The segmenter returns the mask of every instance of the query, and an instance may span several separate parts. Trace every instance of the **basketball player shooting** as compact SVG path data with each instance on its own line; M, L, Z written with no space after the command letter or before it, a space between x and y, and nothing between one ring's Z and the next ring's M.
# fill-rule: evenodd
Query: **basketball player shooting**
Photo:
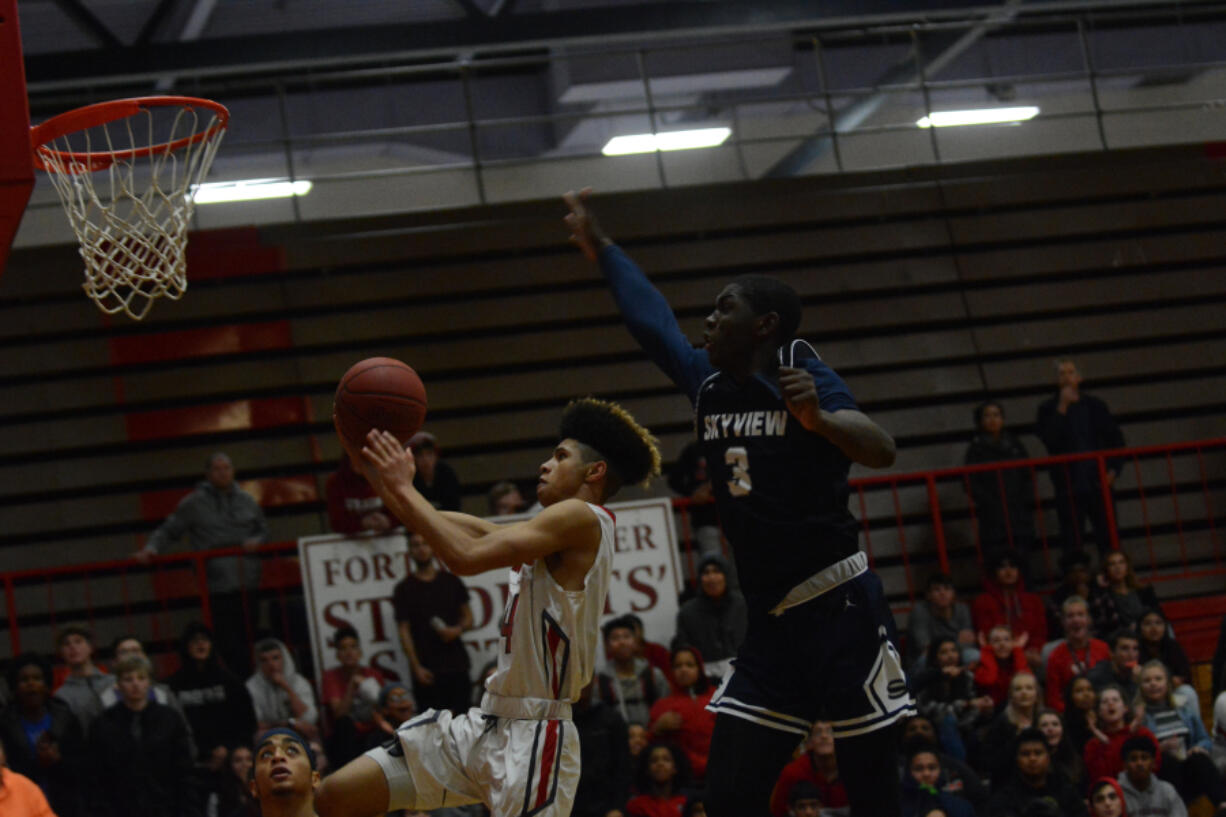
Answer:
M509 596L502 618L497 671L487 682L481 706L455 718L447 711L427 710L402 725L393 740L346 765L323 782L315 802L320 817L373 817L397 809L424 810L484 802L495 817L564 817L570 814L580 769L579 735L571 722L571 704L592 677L599 638L598 622L606 602L614 544L614 516L601 507L622 485L640 483L659 473L660 456L652 436L616 404L588 398L572 402L563 413L557 446L541 468L536 494L544 508L533 520L498 526L476 517L436 510L412 487L415 466L412 454L387 431L371 431L361 452L345 447L394 515L429 542L446 565L458 575L473 575L497 568L511 568Z
M894 463L894 440L858 409L849 388L805 341L794 339L802 316L798 293L781 281L763 276L739 276L722 290L705 322L704 343L697 349L685 338L668 303L631 259L604 234L587 205L587 191L565 195L571 240L601 268L630 332L656 364L688 395L695 408L697 434L708 466L721 524L732 549L749 612L748 633L727 677L707 707L717 714L706 776L708 813L714 817L757 817L768 813L769 797L780 771L816 719L832 721L840 778L845 784L854 817L883 817L900 813L895 722L914 710L897 650L896 628L880 583L858 546L858 525L848 510L850 462L880 468Z

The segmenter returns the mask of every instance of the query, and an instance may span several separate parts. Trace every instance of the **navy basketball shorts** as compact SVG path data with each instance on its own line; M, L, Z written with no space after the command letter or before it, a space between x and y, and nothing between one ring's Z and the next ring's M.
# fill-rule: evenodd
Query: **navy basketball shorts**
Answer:
M746 638L733 664L733 668L706 708L718 714L742 718L776 730L807 736L814 721L830 721L836 738L862 735L888 726L916 712L897 647L897 630L877 575L867 571L819 596L775 615L751 610Z

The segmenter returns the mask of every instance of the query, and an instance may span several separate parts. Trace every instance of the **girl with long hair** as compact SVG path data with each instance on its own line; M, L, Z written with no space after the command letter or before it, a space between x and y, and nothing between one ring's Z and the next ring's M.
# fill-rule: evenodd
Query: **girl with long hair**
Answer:
M653 705L649 713L650 733L655 736L672 740L684 751L690 764L695 781L701 781L705 772L716 715L705 708L714 693L714 688L704 671L703 657L695 647L682 646L673 650L671 657L672 676L676 692L658 700Z
M1079 791L1083 790L1085 782L1085 769L1080 746L1075 747L1066 732L1063 719L1060 713L1052 709L1043 708L1038 712L1037 727L1043 734L1051 751L1053 768L1074 784Z
M627 802L626 813L632 817L680 817L687 799L685 792L689 777L688 761L680 749L668 743L650 744L640 755L636 773L636 789L638 794Z
M1099 574L1091 588L1090 611L1098 633L1110 633L1122 627L1134 627L1146 610L1159 607L1155 592L1151 586L1141 584L1135 574L1129 557L1123 550L1108 552L1103 561L1103 571Z
M1065 731L1077 752L1082 752L1087 742L1094 737L1092 729L1096 723L1098 695L1091 681L1083 676L1078 676L1071 680L1063 692L1065 707L1063 717Z
M1026 671L1015 674L1010 682L1006 704L986 730L982 742L988 773L995 782L1007 776L1014 763L1013 744L1019 733L1036 726L1039 708L1040 693L1037 680L1033 673Z
M1188 685L1191 674L1190 665L1187 655L1171 633L1169 623L1160 608L1155 607L1145 611L1138 622L1137 631L1139 638L1139 646L1140 660L1143 664L1153 660L1160 660L1170 672L1172 688L1179 692L1182 687L1184 692L1192 698L1196 697L1195 689Z

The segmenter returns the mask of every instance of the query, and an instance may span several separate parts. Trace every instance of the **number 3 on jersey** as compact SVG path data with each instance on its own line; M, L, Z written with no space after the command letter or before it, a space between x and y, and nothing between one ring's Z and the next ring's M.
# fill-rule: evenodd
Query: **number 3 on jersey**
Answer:
M730 494L735 497L747 496L752 491L752 483L749 471L747 448L738 446L725 449L725 462L732 470L732 478L727 483Z

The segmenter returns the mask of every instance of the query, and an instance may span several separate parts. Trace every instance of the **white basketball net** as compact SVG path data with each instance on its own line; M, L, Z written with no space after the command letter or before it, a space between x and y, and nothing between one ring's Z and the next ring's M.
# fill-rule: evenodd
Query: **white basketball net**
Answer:
M36 149L66 209L71 226L80 241L80 253L85 263L85 293L107 314L122 313L141 321L157 298L179 299L187 289L185 251L188 227L194 210L193 191L207 173L225 132L212 109L179 106L143 108L132 116L53 139ZM205 136L172 149L160 148L140 156L132 153L155 145L167 146L203 131Z

